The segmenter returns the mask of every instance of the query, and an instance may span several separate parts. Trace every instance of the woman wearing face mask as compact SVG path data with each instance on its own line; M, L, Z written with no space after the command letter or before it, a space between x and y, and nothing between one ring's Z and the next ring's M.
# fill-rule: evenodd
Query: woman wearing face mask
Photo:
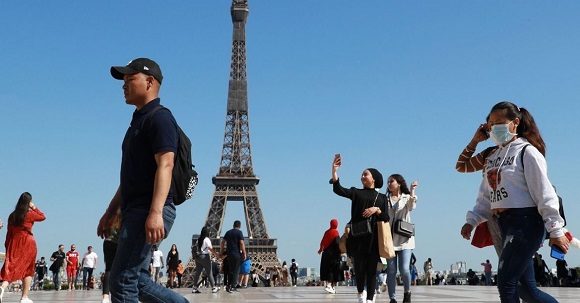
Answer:
M382 187L383 183L383 178L379 171L373 168L364 169L361 178L363 189L359 189L352 187L348 189L341 186L337 172L341 164L341 156L336 154L332 166L332 177L333 191L338 195L347 198L351 200L351 222L352 226L371 218L372 233L352 238L351 243L354 262L359 303L365 303L365 298L363 292L366 286L367 291L366 298L366 303L374 302L374 296L376 284L375 270L379 261L378 242L378 234L376 224L377 221L389 221L389 217L387 211L387 196L378 192L376 189Z
M404 286L404 292L403 303L411 303L411 294L410 289L411 279L410 266L412 251L415 247L415 236L407 237L394 232L392 236L396 257L387 261L387 278L390 303L397 303L395 290L396 286L397 262ZM397 220L401 220L411 223L411 217L410 212L415 209L417 200L415 192L419 182L414 181L409 189L405 180L400 174L393 174L388 179L387 187L388 207L388 212L390 219L390 225L394 227Z
M487 157L483 169L484 176L474 208L468 213L466 223L460 231L465 240L470 238L473 227L483 222L492 215L497 217L504 242L503 249L500 256L498 270L498 289L502 303L510 302L519 302L518 293L527 302L557 302L554 298L537 288L533 269L532 257L542 243L547 230L550 237L550 245L556 245L566 253L570 245L563 231L564 220L560 217L558 198L547 176L547 168L545 158L545 145L533 118L527 110L509 102L500 102L491 109L489 116L490 137L499 147Z
M458 157L456 164L456 170L461 173L469 173L483 170L485 161L490 154L499 147L496 145L492 146L485 149L478 153L477 155L473 156L479 143L489 139L489 125L488 127L489 114L485 123L479 125L471 140ZM497 254L499 256L502 250L502 239L500 229L495 217L488 217L486 222L481 223L486 224Z

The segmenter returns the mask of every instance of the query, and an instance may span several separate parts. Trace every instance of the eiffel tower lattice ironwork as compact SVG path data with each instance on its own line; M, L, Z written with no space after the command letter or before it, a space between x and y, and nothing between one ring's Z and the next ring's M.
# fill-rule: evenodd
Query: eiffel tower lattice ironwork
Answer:
M247 231L245 240L247 254L252 259L252 269L263 276L268 268L280 266L277 254L277 247L276 240L269 237L259 201L256 187L260 179L254 175L252 163L248 110L246 62L246 48L245 25L249 12L247 0L232 0L231 13L233 25L233 39L224 140L220 166L218 174L212 179L215 189L205 225L208 229L213 247L219 247L220 237L232 226L230 221L227 228L223 230L223 223L226 207L228 201L239 201L243 202ZM187 286L192 286L195 261L190 259L186 267L183 283ZM192 238L192 245L197 240L196 234Z

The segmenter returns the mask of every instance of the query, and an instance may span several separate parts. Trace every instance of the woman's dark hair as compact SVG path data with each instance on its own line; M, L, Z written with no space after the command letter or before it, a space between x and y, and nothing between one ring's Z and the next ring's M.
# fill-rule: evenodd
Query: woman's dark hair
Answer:
M200 250L201 250L202 244L203 246L203 242L209 235L209 233L206 226L204 226L201 230L200 234L197 240L197 245Z
M175 246L175 250L177 254L178 252L178 250L176 244L172 244L171 249L169 250L173 250L174 245Z
M25 217L29 210L30 206L30 202L32 201L32 197L30 193L24 191L21 195L16 205L14 211L10 215L8 220L9 224L17 226L21 226L24 222Z
M391 178L397 181L398 184L399 182L401 194L402 193L405 194L410 194L410 192L407 185L405 180L402 175L398 174L393 174L389 176L389 180ZM390 193L389 187L387 185L387 192Z
M545 143L541 136L538 128L532 115L524 108L507 101L503 101L493 106L490 113L497 111L503 110L506 117L510 120L515 120L515 118L519 118L520 122L516 131L518 136L525 138L531 144L543 155L545 156L546 148ZM489 120L489 116L488 114L487 120Z

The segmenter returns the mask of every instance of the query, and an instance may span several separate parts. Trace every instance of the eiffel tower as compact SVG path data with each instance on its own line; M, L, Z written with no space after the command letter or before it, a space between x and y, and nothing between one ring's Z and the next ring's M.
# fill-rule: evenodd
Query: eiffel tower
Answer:
M263 276L267 268L271 267L280 266L276 253L277 249L276 240L269 237L259 201L256 186L259 182L259 178L254 174L252 163L248 112L245 25L249 11L247 0L232 0L231 13L233 25L233 39L224 140L220 167L217 175L211 179L215 189L205 225L208 229L214 248L219 248L221 235L231 228L233 222L227 222L227 227L222 230L227 201L236 201L243 202L247 232L245 240L246 250L252 261L252 270ZM195 263L191 258L186 267L183 283L187 286L192 286ZM191 244L195 245L198 235L193 235Z

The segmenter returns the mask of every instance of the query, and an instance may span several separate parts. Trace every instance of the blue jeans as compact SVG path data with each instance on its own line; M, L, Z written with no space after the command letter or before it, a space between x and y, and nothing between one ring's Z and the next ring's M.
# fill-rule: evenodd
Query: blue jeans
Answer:
M55 287L55 290L59 290L61 285L60 276L60 270L56 272L53 272L53 283Z
M89 289L89 286L88 288L91 279L93 275L93 272L94 268L84 267L83 268L83 289ZM87 276L88 274L88 278L87 280Z
M122 222L119 234L118 246L111 270L109 283L111 295L111 301L115 303L138 303L140 299L143 302L181 303L189 302L187 299L175 292L158 284L151 280L149 272L149 266L151 258L151 244L146 243L145 232L145 222L150 212L146 209L125 209L122 214ZM169 234L176 216L174 204L166 204L163 209L163 216L165 236Z
M504 303L520 302L518 295L528 303L558 303L555 299L537 288L534 273L532 257L539 248L543 241L545 236L545 231L542 218L539 214L537 208L533 207L532 208L510 209L500 214L499 223L503 240L503 249L499 259L498 272L498 286L501 302Z
M490 272L485 272L485 285L487 286L491 286L492 284L492 273Z
M412 249L405 249L400 251L396 251L396 257L391 259L387 260L387 282L389 298L392 299L396 299L396 295L395 293L396 287L397 261L398 263L398 267L401 274L404 286L404 292L406 293L410 291L411 274L410 273L410 262L412 253Z

